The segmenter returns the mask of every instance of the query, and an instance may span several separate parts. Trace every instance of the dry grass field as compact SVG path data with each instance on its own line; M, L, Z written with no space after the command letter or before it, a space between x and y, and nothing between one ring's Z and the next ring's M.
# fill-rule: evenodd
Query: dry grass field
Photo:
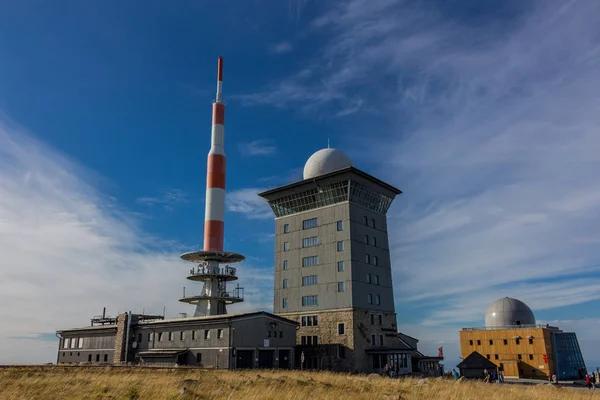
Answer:
M551 387L547 385L524 386L520 385L493 385L474 382L455 382L450 380L434 379L421 380L413 379L393 379L322 372L318 373L293 371L268 371L258 370L238 372L183 369L129 368L111 368L16 367L0 369L0 399L41 399L45 400L84 399L181 399L234 399L238 400L253 399L301 400L334 399L399 399L414 400L425 399L496 400L505 399L570 400L600 398L600 391L593 393L583 390Z

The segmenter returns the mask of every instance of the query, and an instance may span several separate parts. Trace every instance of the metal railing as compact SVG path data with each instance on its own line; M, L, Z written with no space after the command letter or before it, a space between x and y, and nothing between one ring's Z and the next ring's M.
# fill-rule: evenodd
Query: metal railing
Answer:
M211 267L203 265L199 265L196 267L190 269L190 275L216 275L236 277L236 268L228 266L215 266Z
M490 330L496 330L517 329L524 329L541 328L554 329L558 329L558 327L555 327L548 324L529 324L527 325L514 325L494 327L474 327L462 328L462 331L467 331Z

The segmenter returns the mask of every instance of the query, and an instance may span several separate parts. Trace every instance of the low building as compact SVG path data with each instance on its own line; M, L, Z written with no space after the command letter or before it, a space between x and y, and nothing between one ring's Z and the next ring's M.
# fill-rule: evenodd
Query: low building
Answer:
M254 368L294 368L294 351L297 323L266 312L253 312L242 314L231 314L166 320L159 316L149 316L133 314L122 314L115 318L93 319L91 326L59 331L60 345L57 362L61 364L68 363L100 363L115 364L126 363L180 365L187 365L208 368L229 368L233 369Z
M484 379L486 370L489 371L493 371L497 370L497 366L491 361L486 358L482 355L477 352L472 352L469 356L462 360L457 366L460 371L460 375L466 378L473 379Z
M473 328L464 328L459 332L462 358L465 359L475 352L480 354L495 365L508 378L545 378L550 373L556 375L559 380L580 379L585 373L585 365L575 333L564 332L557 327L546 325L537 325L533 312L526 304L516 299L506 297L495 301L488 309L485 319L485 327Z

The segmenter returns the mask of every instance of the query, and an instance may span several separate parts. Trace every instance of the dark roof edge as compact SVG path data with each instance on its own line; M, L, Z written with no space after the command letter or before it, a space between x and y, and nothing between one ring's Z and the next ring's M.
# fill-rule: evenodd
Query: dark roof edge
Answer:
M354 167L351 166L346 168L341 169L322 175L318 176L314 178L305 179L301 181L295 182L276 188L268 190L258 194L261 198L277 192L283 190L295 187L311 181L315 181L319 180L340 174L348 172L353 172L362 177L372 181L382 186L391 191L397 195L402 193L402 191L393 186L388 184L377 178L365 172Z

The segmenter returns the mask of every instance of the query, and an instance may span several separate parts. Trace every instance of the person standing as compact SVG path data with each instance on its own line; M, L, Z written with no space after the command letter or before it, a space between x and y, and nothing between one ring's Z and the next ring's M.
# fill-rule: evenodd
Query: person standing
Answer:
M587 373L585 376L585 380L586 386L589 388L587 389L591 389L591 380L589 375Z
M504 377L502 369L501 371L500 369L498 374L499 382L500 383L504 383Z
M594 390L596 389L596 385L597 381L596 378L596 374L594 373L592 373L590 378L591 380L592 389Z
M454 380L458 380L459 376L458 371L457 373L456 369L453 369L452 371L452 375L454 379Z

